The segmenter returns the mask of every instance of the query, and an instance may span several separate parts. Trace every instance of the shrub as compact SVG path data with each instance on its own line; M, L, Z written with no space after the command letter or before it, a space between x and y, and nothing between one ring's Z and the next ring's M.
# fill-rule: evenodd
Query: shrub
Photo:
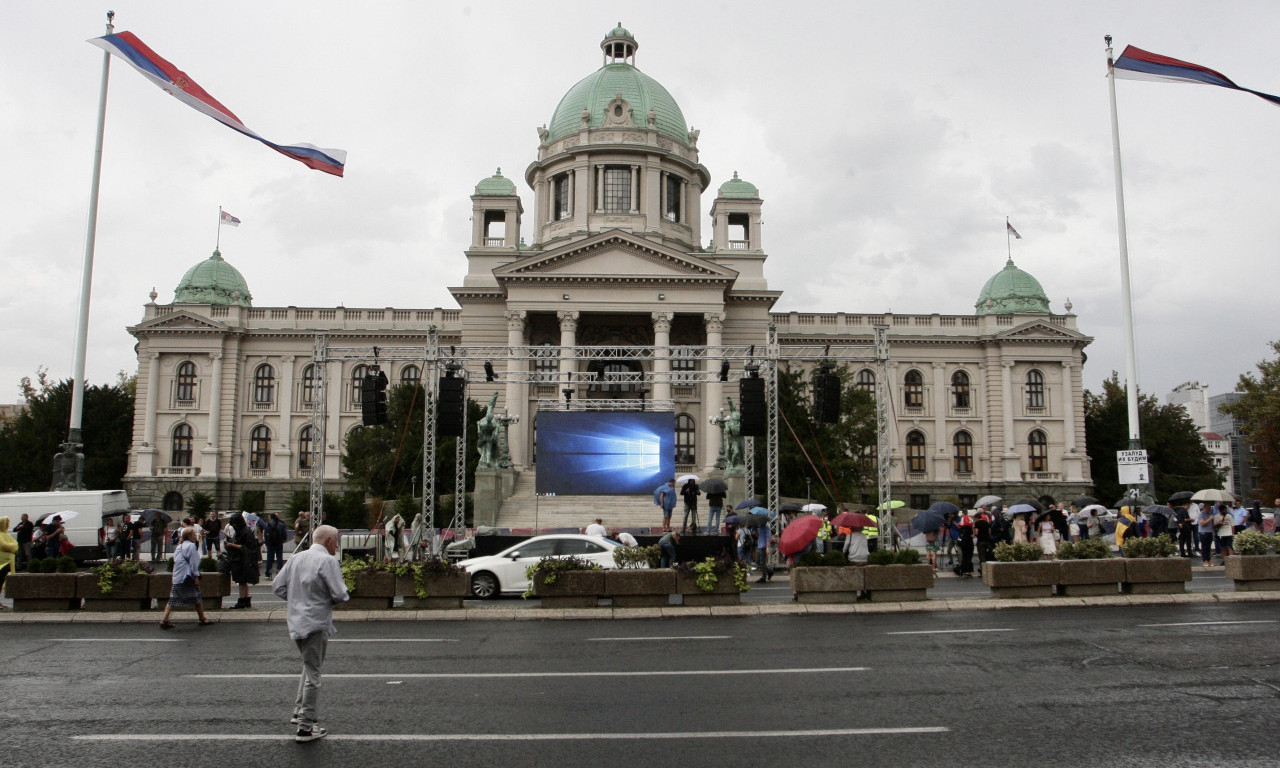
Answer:
M1276 544L1276 537L1255 531L1243 531L1235 536L1233 542L1233 551L1239 555L1267 555Z
M802 567L828 567L849 566L851 564L843 552L838 550L823 553L811 552L804 555L796 561L796 565Z
M117 559L92 568L93 572L98 576L99 589L103 595L109 595L117 584L127 576L137 574L153 574L155 569L148 564L128 559Z
M75 573L77 570L77 565L74 559L70 556L62 556L56 559L56 572L61 573Z
M1058 560L1085 559L1105 559L1113 556L1109 545L1102 539L1095 538L1083 540L1077 543L1067 542L1060 544L1056 555Z
M529 586L522 598L534 597L534 584L540 578L546 584L551 584L555 582L559 573L569 571L596 570L603 570L601 566L593 562L580 557L571 555L566 557L545 556L526 569L526 576L529 581Z
M919 551L913 548L902 548L896 554L895 563L902 565L914 565L920 563L920 555Z
M699 591L710 592L715 589L721 578L731 575L739 592L749 591L749 587L746 580L747 569L735 560L723 557L719 558L707 557L698 563L681 563L676 566L677 570L695 577Z
M370 557L362 558L345 557L341 562L340 566L345 586L350 593L355 593L355 580L357 575L368 572L391 571L396 570L396 565L386 560L378 561Z
M1037 561L1043 559L1043 550L1037 542L1017 543L1000 542L995 548L994 552L995 560L999 562L1024 562Z
M1176 552L1177 548L1171 537L1166 534L1154 538L1127 538L1122 548L1125 557L1136 558L1152 558L1169 557Z
M614 564L621 569L636 569L644 567L655 568L659 567L661 560L660 548L656 544L651 546L621 547L614 549L613 554Z
M867 565L889 565L894 563L896 558L896 553L890 550L877 550L868 554Z
M216 572L218 569L218 564L216 558L209 556L205 556L200 559L199 566L200 571L205 572Z
M40 560L40 573L55 573L56 571L57 562L56 558L44 558Z

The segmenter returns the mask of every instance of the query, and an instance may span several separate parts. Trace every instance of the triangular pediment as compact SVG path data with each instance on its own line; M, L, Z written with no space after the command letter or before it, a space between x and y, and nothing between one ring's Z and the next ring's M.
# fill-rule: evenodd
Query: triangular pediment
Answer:
M1087 341L1088 337L1070 329L1040 320L1033 320L995 335L996 339L1002 340L1049 341Z
M147 320L129 329L133 334L160 331L227 331L227 325L217 322L183 309L177 309L167 314Z
M604 279L618 281L655 281L704 282L730 284L737 276L737 272L706 259L623 233L613 232L603 234L501 266L492 272L499 282L551 282L555 283L593 281Z

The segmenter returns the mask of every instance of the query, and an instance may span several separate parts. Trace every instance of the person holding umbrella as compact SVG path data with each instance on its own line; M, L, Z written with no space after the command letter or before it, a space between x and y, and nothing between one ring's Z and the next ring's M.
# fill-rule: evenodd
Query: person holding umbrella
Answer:
M708 504L708 524L707 531L708 535L715 535L720 529L724 503L727 492L727 485L720 478L710 478L702 485L702 489L706 496Z
M688 533L691 517L693 522L693 528L695 535L698 529L697 508L698 498L701 494L696 477L689 476L681 487L680 492L684 505L684 517L682 527L682 533Z
M962 511L957 519L956 523L959 533L959 546L961 554L961 561L957 571L961 578L971 578L973 569L974 537L974 521L967 511Z

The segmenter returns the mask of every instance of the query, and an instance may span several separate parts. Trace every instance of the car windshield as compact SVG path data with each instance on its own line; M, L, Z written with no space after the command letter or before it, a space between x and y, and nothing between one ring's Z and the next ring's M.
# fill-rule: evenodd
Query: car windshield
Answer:
M542 540L540 541L530 541L509 550L505 553L506 557L518 558L533 557L542 557L548 555L554 554L556 540Z

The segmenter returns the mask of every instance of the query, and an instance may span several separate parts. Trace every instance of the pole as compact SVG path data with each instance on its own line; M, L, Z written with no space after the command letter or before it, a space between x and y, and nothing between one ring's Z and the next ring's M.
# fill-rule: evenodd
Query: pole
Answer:
M217 232L215 242L215 251L220 251L220 234L222 223L222 213L223 209L219 205L219 211L217 227Z
M1107 59L1111 125L1113 149L1122 297L1123 324L1125 339L1128 418L1130 449L1141 448L1139 420L1137 370L1127 240L1127 233L1119 136L1112 42L1111 35L1105 36Z
M96 230L104 136L106 104L111 56L104 50L101 76L94 156L79 305L73 368L73 390L67 443L63 448L63 454L79 454L83 444L82 430L88 324L92 272L96 241ZM83 478L77 472L75 478L62 477L62 486L73 485L75 489L83 489ZM114 11L107 11L106 35L113 34ZM59 477L54 477L54 485L59 486ZM76 464L64 460L63 466Z

